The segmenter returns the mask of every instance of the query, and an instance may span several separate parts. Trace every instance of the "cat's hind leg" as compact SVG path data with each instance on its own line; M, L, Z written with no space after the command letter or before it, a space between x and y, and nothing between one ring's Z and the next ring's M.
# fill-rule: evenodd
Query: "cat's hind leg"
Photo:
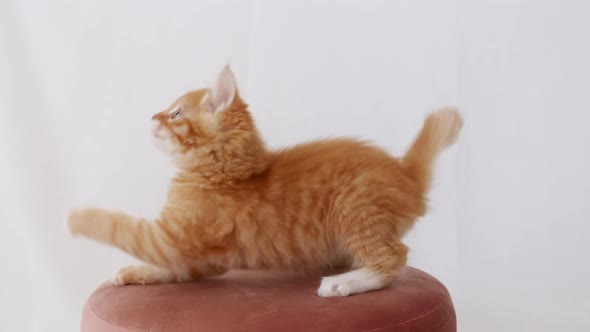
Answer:
M348 296L354 294L382 288L383 286L383 282L381 277L377 272L365 267L333 276L323 277L317 294L322 297L339 297Z
M394 233L389 234L380 227L376 227L373 229L368 229L353 231L347 239L347 245L355 260L361 268L334 276L324 277L318 290L318 295L322 297L339 297L351 295L379 289L386 287L397 277L402 273L406 266L408 249L397 237Z

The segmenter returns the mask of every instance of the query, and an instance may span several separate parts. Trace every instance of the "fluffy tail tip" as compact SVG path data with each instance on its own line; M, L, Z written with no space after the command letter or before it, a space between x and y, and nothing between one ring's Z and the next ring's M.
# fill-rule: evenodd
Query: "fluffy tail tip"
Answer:
M426 119L425 124L438 139L440 139L444 147L447 147L455 143L463 125L463 117L455 107L445 107L429 114Z

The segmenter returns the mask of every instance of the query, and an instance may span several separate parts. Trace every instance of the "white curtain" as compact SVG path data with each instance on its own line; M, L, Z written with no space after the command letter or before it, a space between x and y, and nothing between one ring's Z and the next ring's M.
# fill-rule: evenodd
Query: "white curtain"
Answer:
M590 267L590 178L586 172L590 167L590 2L584 0L258 1L141 1L5 0L0 3L0 235L1 250L0 331L78 331L81 306L93 289L120 267L134 262L131 258L111 248L69 238L65 230L65 218L70 208L89 205L120 209L149 218L158 214L173 167L153 146L149 133L149 119L182 92L208 84L226 61L230 62L264 137L275 148L322 136L353 135L371 139L398 155L403 152L419 128L425 112L439 105L457 104L467 120L459 144L444 154L438 165L430 212L406 239L412 250L410 264L429 272L446 284L455 300L460 331L583 331L590 327Z

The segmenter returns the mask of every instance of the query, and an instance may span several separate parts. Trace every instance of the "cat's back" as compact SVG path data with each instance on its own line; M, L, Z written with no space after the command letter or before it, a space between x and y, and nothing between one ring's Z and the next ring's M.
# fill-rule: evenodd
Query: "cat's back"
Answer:
M268 171L255 188L275 206L314 206L318 212L319 220L324 220L320 211L329 211L326 206L358 206L359 197L371 204L375 202L385 202L408 215L421 215L424 209L423 191L415 181L408 174L400 161L380 148L367 142L353 139L333 139L309 142L275 152Z
M373 171L385 170L389 173L400 171L400 164L398 160L380 148L366 141L346 138L318 140L300 144L274 152L271 164L271 175L280 176L310 177L319 176L329 177L334 176L351 176Z

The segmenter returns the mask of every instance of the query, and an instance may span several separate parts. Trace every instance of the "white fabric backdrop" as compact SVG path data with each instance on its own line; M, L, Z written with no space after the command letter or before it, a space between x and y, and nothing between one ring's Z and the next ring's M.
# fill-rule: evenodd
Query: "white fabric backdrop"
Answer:
M459 145L446 153L438 163L436 184L431 194L431 213L420 221L407 240L412 249L410 263L434 275L447 285L456 303L460 331L581 331L590 327L589 245L590 158L587 145L590 140L590 39L589 2L548 0L294 1L141 1L5 0L0 3L0 235L2 266L0 297L0 331L77 331L82 304L91 291L119 267L134 262L129 256L97 244L69 239L64 229L65 216L73 206L88 205L116 208L153 218L161 206L172 169L165 157L154 148L149 135L149 117L183 92L207 83L228 59L263 134L272 146L282 146L321 136L352 135L369 138L399 155L414 136L426 111L444 104L459 104L467 120Z

